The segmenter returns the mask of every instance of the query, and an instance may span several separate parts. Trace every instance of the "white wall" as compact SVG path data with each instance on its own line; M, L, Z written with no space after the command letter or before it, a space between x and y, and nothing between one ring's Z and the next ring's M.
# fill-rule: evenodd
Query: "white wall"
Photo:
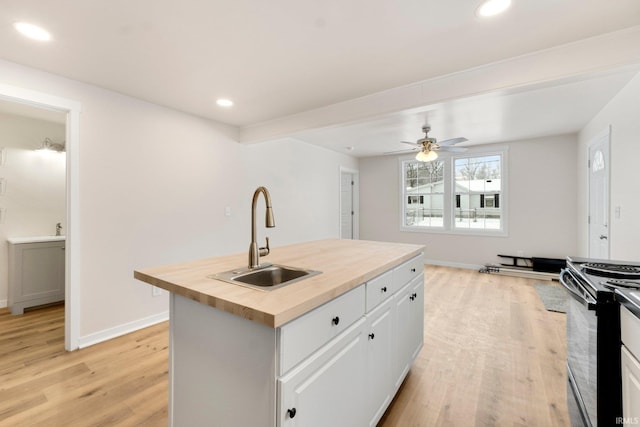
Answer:
M588 187L588 170L586 166L588 157L588 145L596 135L611 125L610 146L610 217L609 229L610 259L625 260L640 262L640 224L638 220L640 212L640 172L638 166L640 155L640 73L626 85L579 133L579 145L578 160L581 167L578 170L578 193L579 199L577 217L579 228L579 255L588 256L588 227L587 223L588 209L587 201ZM615 218L615 207L620 207L620 218Z
M521 250L525 256L563 258L576 252L576 227L575 223L576 207L576 135L563 135L499 144L508 146L508 165L509 175L506 201L508 212L508 237L491 237L421 232L400 232L399 201L399 162L397 157L385 156L360 159L360 237L364 239L413 243L426 245L425 257L431 262L449 265L477 266L500 261L496 254L516 255Z
M54 235L56 230L55 225L60 222L65 230L65 158L64 153L34 151L47 136L58 144L65 140L65 129L64 125L46 121L27 118L4 113L0 113L0 146L5 149L4 164L0 166L0 178L4 179L5 193L0 195L0 208L4 208L4 216L0 223L0 307L6 306L8 289L8 247L6 243L6 237Z
M0 60L1 83L22 87L81 102L79 159L81 272L80 295L80 340L88 341L118 327L166 312L168 308L168 296L152 297L150 286L132 279L135 269L248 250L250 237L250 203L254 188L265 184L271 192L277 228L269 230L272 248L291 242L339 236L339 166L357 168L357 161L353 158L308 145L285 141L248 146L235 143L236 129L85 84ZM225 207L231 207L231 217L224 216ZM260 229L259 235L262 240L266 234Z

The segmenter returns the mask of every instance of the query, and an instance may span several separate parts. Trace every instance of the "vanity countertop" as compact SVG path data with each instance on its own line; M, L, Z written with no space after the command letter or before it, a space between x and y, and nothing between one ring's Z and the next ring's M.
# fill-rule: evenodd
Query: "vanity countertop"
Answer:
M269 290L258 290L213 279L208 276L247 265L247 253L224 256L134 271L135 278L179 295L271 327L278 327L300 316L369 280L422 253L425 248L420 245L354 240L328 239L272 248L270 255L260 261L313 270L318 270L323 273L277 289Z
M56 236L52 235L50 236L40 236L18 237L11 237L7 238L7 241L12 244L38 243L44 242L63 241L66 239L66 236Z

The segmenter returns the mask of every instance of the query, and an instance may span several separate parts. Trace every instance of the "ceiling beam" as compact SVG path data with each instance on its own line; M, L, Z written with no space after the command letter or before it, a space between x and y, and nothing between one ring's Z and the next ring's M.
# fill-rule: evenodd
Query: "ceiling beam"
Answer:
M562 83L596 73L601 73L627 66L640 64L640 25L627 29L562 45L497 62L387 90L351 100L240 128L240 143L253 143L281 138L306 130L317 129L359 122L386 115L462 98L497 92L512 92Z

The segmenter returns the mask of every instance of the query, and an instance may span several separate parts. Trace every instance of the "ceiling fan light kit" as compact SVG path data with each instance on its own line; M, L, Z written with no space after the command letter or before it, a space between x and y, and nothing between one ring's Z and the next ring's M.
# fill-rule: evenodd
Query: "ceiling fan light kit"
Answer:
M415 156L416 160L423 162L429 162L434 160L438 158L438 154L434 151L428 150L422 150Z
M426 134L423 138L417 140L416 142L400 141L402 143L414 146L414 148L407 150L394 151L385 153L386 154L395 154L409 152L419 151L416 156L416 160L423 162L427 162L432 161L438 158L437 151L461 152L466 151L466 148L460 147L452 147L456 144L467 141L465 137L460 137L449 139L439 142L434 138L430 138L428 135L431 129L429 125L424 125L421 130Z

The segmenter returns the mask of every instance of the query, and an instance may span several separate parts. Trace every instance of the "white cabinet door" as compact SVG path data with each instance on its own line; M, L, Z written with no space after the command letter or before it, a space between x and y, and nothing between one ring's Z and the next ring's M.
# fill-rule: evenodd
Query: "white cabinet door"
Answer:
M640 420L640 362L629 352L625 346L622 346L622 387L623 409L623 416L625 419Z
M351 427L364 425L365 404L366 364L362 362L366 359L367 335L365 318L363 317L343 333L283 377L278 380L278 425L290 427L296 426L313 427Z
M393 374L394 384L394 392L401 385L415 358L421 349L423 344L424 312L424 277L422 273L399 291L394 300L395 302L395 326L394 328L397 341L397 349L395 367Z
M392 371L393 373L394 355L396 349L394 337L393 310L393 300L389 299L367 315L367 416L368 426L376 426L391 401L393 394Z

